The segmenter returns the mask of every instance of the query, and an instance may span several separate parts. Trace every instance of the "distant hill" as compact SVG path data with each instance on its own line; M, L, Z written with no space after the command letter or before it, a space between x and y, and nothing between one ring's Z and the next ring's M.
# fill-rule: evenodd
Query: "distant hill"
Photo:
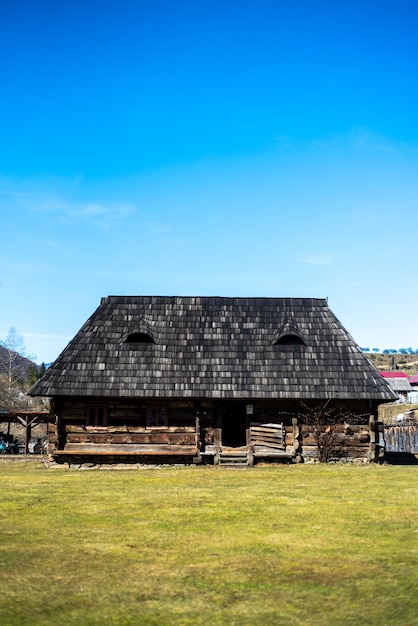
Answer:
M364 352L365 356L371 361L378 370L383 371L391 371L393 368L404 372L410 376L418 372L418 354L406 354L406 355L398 353L394 354L388 354L368 352Z
M35 368L39 371L40 366L35 363L28 358L17 355L13 363L13 370L17 377L21 379L23 383L26 381L28 370ZM9 373L9 352L4 346L0 345L0 377L7 377Z

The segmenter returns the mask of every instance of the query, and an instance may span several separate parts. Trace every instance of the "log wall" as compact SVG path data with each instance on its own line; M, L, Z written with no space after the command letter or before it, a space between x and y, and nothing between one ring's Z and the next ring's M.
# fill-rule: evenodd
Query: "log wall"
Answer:
M365 460L369 459L370 447L370 429L368 425L355 425L343 424L338 426L334 427L335 437L330 449L330 460L334 461L345 460L350 461L358 459ZM318 448L313 431L312 427L301 425L301 451L303 459L307 461L313 461L318 460Z
M181 400L161 400L159 404L166 405L168 412L168 426L155 428L146 427L147 400L143 399L97 399L97 406L107 406L107 425L94 427L86 425L86 406L94 405L94 401L83 398L57 398L51 404L51 414L55 416L55 423L51 422L48 427L49 442L48 453L54 455L68 453L111 455L169 455L186 456L219 454L221 450L222 433L220 416L222 412L220 403L215 401ZM258 452L270 453L279 457L282 452L296 460L316 460L319 454L312 429L297 422L297 404L289 402L279 408L277 402L253 401L254 412L249 416L247 445ZM371 427L367 424L361 425L342 424L337 427L336 442L331 460L372 459ZM373 442L376 435L372 434Z
M146 414L147 404L143 401L133 401L113 400L96 404L107 407L107 423L103 426L90 426L86 424L86 406L95 405L82 399L61 399L53 403L52 410L56 416L56 423L50 425L48 452L54 456L65 457L71 455L75 457L84 455L133 456L141 455L150 457L155 455L172 456L192 456L197 454L199 446L199 427L200 418L196 419L196 410L193 402L160 402L168 408L170 426L146 427ZM208 411L204 411L203 420L207 420Z

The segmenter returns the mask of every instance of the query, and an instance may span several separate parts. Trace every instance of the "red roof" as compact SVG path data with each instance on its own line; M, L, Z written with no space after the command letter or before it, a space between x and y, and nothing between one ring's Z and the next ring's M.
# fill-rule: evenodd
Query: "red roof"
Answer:
M407 374L401 371L390 371L388 372L384 371L380 371L380 374L385 378L408 378Z
M416 374L410 377L409 380L409 381L411 384L418 383L418 373L416 373Z

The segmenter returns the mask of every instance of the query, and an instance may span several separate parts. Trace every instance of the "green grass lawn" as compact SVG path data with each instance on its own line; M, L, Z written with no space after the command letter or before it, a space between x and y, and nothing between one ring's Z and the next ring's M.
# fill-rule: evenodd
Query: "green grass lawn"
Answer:
M1 487L0 622L1 626L168 625L354 625L405 626L418 624L418 466L295 465L257 467L251 470L232 470L207 467L106 471L83 471L47 468L40 462L1 461L0 465Z

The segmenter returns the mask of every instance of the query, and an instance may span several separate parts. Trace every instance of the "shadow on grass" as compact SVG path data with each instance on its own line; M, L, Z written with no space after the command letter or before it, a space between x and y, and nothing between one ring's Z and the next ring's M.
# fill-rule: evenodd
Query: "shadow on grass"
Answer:
M392 453L386 453L385 458L385 463L392 465L418 465L418 455L410 453L394 452Z

